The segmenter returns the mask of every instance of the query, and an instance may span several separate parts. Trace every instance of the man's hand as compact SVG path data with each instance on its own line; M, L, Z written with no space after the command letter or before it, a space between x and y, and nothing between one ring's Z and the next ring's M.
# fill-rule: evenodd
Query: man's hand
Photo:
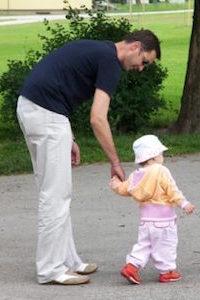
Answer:
M193 204L189 203L182 209L187 213L185 214L190 214L194 212L195 208L195 206Z
M77 166L80 164L80 151L79 147L77 143L73 141L71 153L71 159L72 167Z
M120 163L116 163L118 164L111 164L111 178L115 176L116 176L122 181L126 180L125 179L125 173Z

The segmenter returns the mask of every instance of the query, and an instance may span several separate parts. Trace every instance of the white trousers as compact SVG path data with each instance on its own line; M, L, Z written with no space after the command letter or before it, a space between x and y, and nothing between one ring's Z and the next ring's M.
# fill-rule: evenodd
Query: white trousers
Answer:
M126 263L130 263L134 265L139 268L144 268L150 258L152 258L155 268L159 270L160 273L163 273L177 269L176 268L177 246L178 242L177 231L176 219L171 221L155 222L141 222L138 233L138 241L133 247L131 253L127 255L126 259Z
M74 270L79 267L82 262L77 253L75 248L71 224L70 210L71 194L72 190L71 159L72 135L70 123L67 117L45 109L20 96L18 100L17 110L17 114L20 126L22 130L30 153L39 196L38 215L38 237L36 257L36 263L38 279L39 284L49 282L70 268Z

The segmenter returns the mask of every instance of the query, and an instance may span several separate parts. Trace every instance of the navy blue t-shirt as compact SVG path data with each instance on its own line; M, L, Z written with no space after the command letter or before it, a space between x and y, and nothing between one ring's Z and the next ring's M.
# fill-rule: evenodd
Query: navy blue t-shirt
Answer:
M25 81L20 94L35 103L47 109L66 116L70 116L74 109L81 103L92 98L96 88L98 88L104 91L110 96L112 95L116 88L118 82L120 78L121 68L114 43L109 41L81 40L67 43L63 46L43 58L39 63L35 65L33 69Z

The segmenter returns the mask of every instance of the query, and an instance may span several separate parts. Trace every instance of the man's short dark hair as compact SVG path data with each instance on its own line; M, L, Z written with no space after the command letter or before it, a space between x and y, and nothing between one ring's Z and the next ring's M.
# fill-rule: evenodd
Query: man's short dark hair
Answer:
M131 33L130 33L124 38L125 42L130 43L136 41L137 41L141 42L143 50L148 52L149 51L155 50L157 59L161 59L161 55L160 42L158 38L152 31L148 30L140 29L142 30L136 30Z

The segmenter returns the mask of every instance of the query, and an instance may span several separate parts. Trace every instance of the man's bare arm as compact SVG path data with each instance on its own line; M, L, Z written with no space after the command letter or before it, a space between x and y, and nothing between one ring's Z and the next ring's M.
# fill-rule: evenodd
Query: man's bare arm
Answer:
M111 172L112 176L116 175L122 180L124 180L124 172L120 164L120 162L114 143L110 127L108 120L108 111L110 103L110 98L108 94L103 91L99 89L96 89L94 96L93 104L92 105L90 119L91 125L95 135L101 146L108 158L111 164Z

